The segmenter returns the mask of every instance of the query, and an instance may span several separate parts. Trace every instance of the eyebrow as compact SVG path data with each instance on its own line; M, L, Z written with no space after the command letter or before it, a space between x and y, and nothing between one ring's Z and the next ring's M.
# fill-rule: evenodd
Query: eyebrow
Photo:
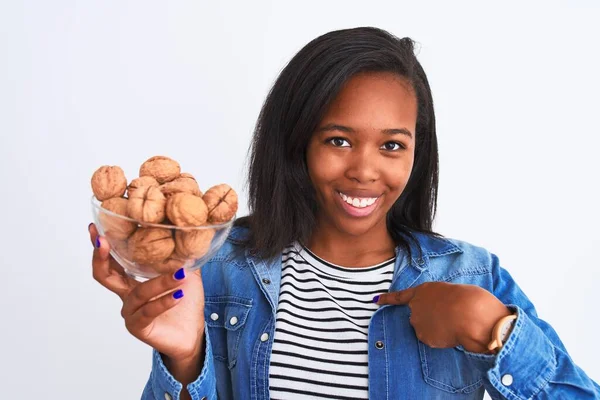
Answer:
M331 123L319 128L318 128L316 132L323 132L334 131L336 130L348 133L356 133L355 129L341 125ZM389 129L385 129L381 130L382 133L390 135L399 134L405 135L411 139L413 138L413 134L408 129L404 128L393 128Z

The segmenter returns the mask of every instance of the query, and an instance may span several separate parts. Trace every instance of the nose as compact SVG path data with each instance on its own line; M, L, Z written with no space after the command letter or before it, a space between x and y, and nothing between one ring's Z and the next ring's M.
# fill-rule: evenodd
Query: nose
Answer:
M368 149L354 150L348 158L348 163L345 174L347 178L359 183L371 183L379 179L380 173L380 168L378 164L378 154L373 154Z

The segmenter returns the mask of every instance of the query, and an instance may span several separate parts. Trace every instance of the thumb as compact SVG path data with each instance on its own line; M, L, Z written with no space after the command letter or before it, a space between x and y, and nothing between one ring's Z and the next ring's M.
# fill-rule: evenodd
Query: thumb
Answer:
M100 236L96 226L93 223L88 226L88 230L90 235L90 240L94 246L94 250L93 257L103 261L107 260L110 253L110 247L106 241Z
M403 305L407 304L411 301L415 294L415 288L410 288L405 290L388 293L385 293L375 297L373 300L376 304L383 305L389 304L394 305Z

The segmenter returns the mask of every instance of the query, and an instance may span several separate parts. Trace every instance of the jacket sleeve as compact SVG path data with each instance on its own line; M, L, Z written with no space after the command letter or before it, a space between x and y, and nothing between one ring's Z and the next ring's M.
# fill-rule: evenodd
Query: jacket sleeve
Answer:
M153 356L151 373L148 381L141 396L141 400L159 400L168 399L179 400L183 385L174 378L165 366L159 352L154 349L152 351ZM216 379L210 340L206 326L205 329L205 355L204 364L200 374L196 380L186 386L193 400L213 400L217 399L216 388Z
M538 317L534 306L512 278L508 271L500 267L497 256L491 254L493 285L493 294L507 306L517 313L517 319L508 340L497 355L488 355L465 352L471 359L474 365L484 371L487 377L484 382L487 391L493 399L574 399L583 400L600 399L600 386L589 377L572 360L556 332L549 324Z

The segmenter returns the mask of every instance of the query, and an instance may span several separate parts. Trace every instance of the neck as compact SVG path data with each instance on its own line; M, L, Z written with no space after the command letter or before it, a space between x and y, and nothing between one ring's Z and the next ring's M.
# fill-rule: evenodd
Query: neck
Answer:
M389 260L395 256L395 244L387 229L386 221L384 220L375 226L370 230L360 235L353 235L346 232L342 232L335 227L324 223L318 223L309 240L305 245L314 253L321 258L331 263L347 267L368 267Z

